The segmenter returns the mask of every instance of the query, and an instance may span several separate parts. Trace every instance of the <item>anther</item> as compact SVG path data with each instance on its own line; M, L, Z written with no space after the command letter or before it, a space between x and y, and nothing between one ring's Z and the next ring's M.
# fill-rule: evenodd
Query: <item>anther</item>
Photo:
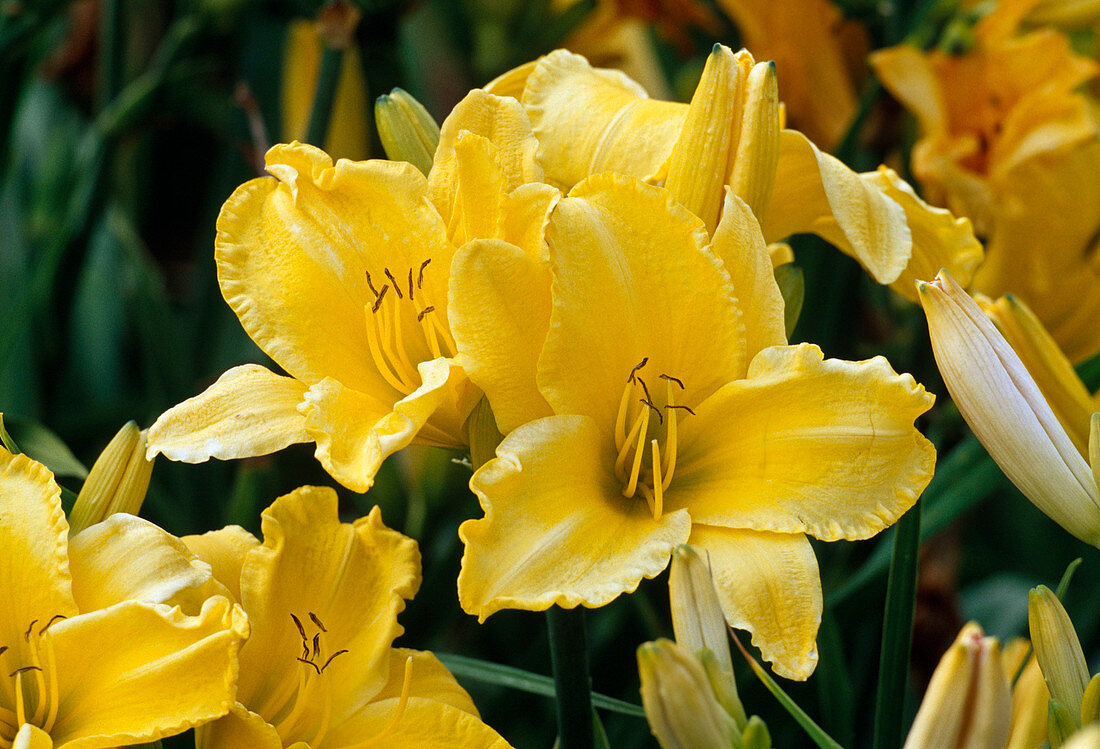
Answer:
M642 403L649 407L658 417L660 424L663 424L663 417L660 409L655 405L647 398L639 399L641 403Z
M435 311L434 306L428 306L423 310L419 313L417 318L418 322L422 322L424 317L428 314Z
M17 669L10 674L9 673L9 678L13 678L18 674L25 673L31 671L37 671L41 672L43 670L40 666L29 665Z
M10 648L7 646L0 646L0 655L4 655L2 654L7 651Z
M423 261L419 269L417 284L418 289L422 288L424 273L424 271L431 261L431 257Z
M396 293L399 299L403 299L403 295L401 291L400 286L390 271L388 268L384 268L384 273L391 282Z
M29 642L32 633L35 625L39 619L34 619L30 624L27 630L24 635L25 641Z
M305 632L304 628L301 622L295 614L291 613L290 615L299 633L303 643L307 642L307 636Z
M314 624L323 632L327 632L327 629L316 614L312 612L309 612L309 617Z
M412 269L410 267L408 275L408 288L410 301L413 301L414 296L413 273Z
M671 382L675 382L683 391L685 388L683 382L678 378L670 376L666 374L660 374L658 378Z
M648 357L646 357L641 360L641 362L633 367L630 372L628 378L628 382L633 382L635 379L635 374L640 370L646 365L648 361Z
M669 404L665 408L674 409L685 410L693 415L696 415L694 411L689 407L685 405L677 405Z
M338 656L350 652L346 649L342 649L332 654L325 662L320 668L319 673L323 673L325 669L329 666L334 659Z
M321 668L317 664L307 658L296 658L299 662L307 664L315 669L316 672L319 676L321 673Z
M53 616L39 631L38 633L40 637L56 622L58 621L67 619L67 617L63 615L58 614Z
M372 308L372 312L376 313L379 309L387 291L389 288L389 284L383 286L377 297L375 302Z
M369 271L365 271L366 279L368 286L373 294L377 297L380 295L378 291L374 286Z
M318 633L314 635L312 642L313 647L312 658L315 659L319 656L320 648L320 635L322 634Z

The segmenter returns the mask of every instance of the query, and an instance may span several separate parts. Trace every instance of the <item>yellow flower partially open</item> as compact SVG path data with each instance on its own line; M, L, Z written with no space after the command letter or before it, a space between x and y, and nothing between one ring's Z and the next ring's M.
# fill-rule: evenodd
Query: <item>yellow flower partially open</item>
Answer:
M5 603L0 609L0 695L0 747L110 747L155 741L225 714L233 702L237 673L237 649L249 631L244 613L227 599L225 589L212 579L210 567L196 560L176 538L140 519L121 513L70 538L57 484L45 466L0 448L0 579L4 580Z
M252 339L291 376L282 377L254 364L230 370L204 393L169 410L149 429L149 453L187 462L244 457L273 452L293 443L315 441L317 458L334 478L355 491L367 491L383 459L411 442L448 447L465 445L464 422L479 395L454 361L455 347L446 310L450 269L455 250L473 238L499 238L540 253L547 216L559 193L544 183L535 159L536 144L527 117L517 102L476 91L462 101L443 125L432 171L427 178L407 162L376 161L335 163L315 147L296 144L275 146L266 157L270 176L250 181L234 191L219 215L216 252L221 290Z
M232 589L252 622L252 636L240 652L240 678L236 701L227 717L199 728L196 742L199 749L248 749L255 747L331 749L375 746L507 748L508 744L480 720L470 697L431 653L391 647L402 631L395 618L420 585L420 562L415 542L382 525L378 508L351 525L338 521L336 492L324 487L303 487L276 500L262 515L263 544L237 526L183 539L199 556L209 561L219 578Z
M814 644L822 606L817 565L806 534L826 540L868 538L895 521L914 501L931 476L935 451L912 425L933 400L909 375L897 376L882 357L858 363L826 360L814 345L786 346L782 303L760 229L744 201L728 195L721 222L711 238L701 220L673 201L668 191L620 175L602 174L581 181L555 209L547 232L553 295L536 262L503 242L474 243L455 258L451 317L464 360L488 359L496 377L480 381L507 436L470 482L487 516L460 526L466 548L458 584L462 607L482 619L502 608L601 606L667 567L673 546L690 541L709 557L727 620L754 633L754 639L780 675L806 679L818 660ZM506 285L478 271L488 264L508 268ZM545 331L545 344L534 343L522 330Z

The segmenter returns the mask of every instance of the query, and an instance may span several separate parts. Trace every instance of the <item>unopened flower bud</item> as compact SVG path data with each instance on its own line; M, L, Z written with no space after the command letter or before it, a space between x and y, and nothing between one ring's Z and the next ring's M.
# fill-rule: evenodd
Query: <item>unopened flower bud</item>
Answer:
M147 432L140 430L132 420L122 427L93 464L69 516L70 534L74 534L117 513L138 514L145 498L151 476L153 462L146 459Z
M715 697L704 669L700 662L684 648L669 640L661 639L640 645L637 652L643 706L653 734L664 749L729 749L738 738L738 730L733 718L724 710Z
M1048 728L1048 739L1051 749L1058 749L1067 743L1067 739L1076 733L1079 727L1074 716L1074 711L1056 699L1051 699L1049 703Z
M705 648L710 650L723 670L732 674L733 669L730 651L727 626L708 565L691 546L682 543L673 550L669 581L670 605L676 642L693 654Z
M959 746L993 749L1004 748L1009 737L1011 714L1011 699L1008 682L1002 666L999 643L995 638L986 637L977 623L970 623L963 628L956 640L941 659L933 675L905 744L905 749L918 749L924 747Z
M774 62L756 63L746 77L740 132L729 173L729 184L733 192L748 204L756 216L761 220L769 203L775 182L779 154L780 124L778 85ZM744 50L739 55L749 55Z
M1081 722L1082 726L1095 722L1100 721L1100 673L1093 676L1086 687L1081 704Z
M749 719L741 737L741 749L770 749L771 745L770 733L762 719L754 715Z
M1080 727L1079 721L1085 690L1090 680L1086 662L1077 634L1067 613L1055 594L1046 586L1039 586L1028 592L1028 617L1030 631L1038 662L1048 686L1053 701L1058 702L1068 710L1076 727Z
M426 176L431 169L440 137L440 127L421 103L401 88L394 88L390 94L379 96L375 103L375 116L378 133L388 158L413 164Z

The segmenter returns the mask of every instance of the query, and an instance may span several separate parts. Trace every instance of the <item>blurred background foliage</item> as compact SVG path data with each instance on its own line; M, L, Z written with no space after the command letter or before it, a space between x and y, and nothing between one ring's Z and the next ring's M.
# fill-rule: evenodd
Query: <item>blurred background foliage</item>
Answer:
M219 295L212 250L217 210L236 185L257 175L268 145L301 137L318 63L289 48L301 26L316 47L311 23L321 8L308 0L0 0L0 411L17 443L53 468L66 489L78 490L87 467L123 422L133 419L145 428L165 409L197 393L233 364L265 360ZM1065 600L1095 670L1100 638L1100 608L1091 594L1100 580L1095 554L1045 518L1010 485L963 425L939 381L920 310L869 279L854 262L814 238L795 238L796 254L805 278L805 306L793 339L817 342L831 357L862 358L885 353L897 370L911 372L941 399L920 425L941 451L937 475L924 497L922 556L914 643L910 717L936 662L965 619L977 619L989 633L1006 639L1026 633L1026 590L1040 582L1053 586L1073 557L1086 558ZM337 112L328 143L335 156L383 157L369 114L372 99L398 85L415 95L440 122L467 90L558 46L570 44L605 66L631 62L610 43L609 20L629 19L634 43L646 46L648 85L654 94L686 101L713 43L742 44L727 1L645 0L558 2L547 0L358 0L363 14L342 83L358 89L350 111ZM380 504L385 522L420 540L425 583L404 614L402 644L550 673L543 616L504 610L482 625L460 611L455 586L461 552L457 524L479 514L463 455L413 447L386 463L369 495L339 489L348 519ZM867 542L817 545L826 597L818 670L808 682L784 686L844 746L869 745L891 532ZM268 458L193 466L158 461L143 514L176 534L198 533L234 522L258 533L260 511L277 496L305 483L334 485L302 444ZM664 575L588 617L594 689L638 704L635 646L671 632ZM851 114L832 151L859 170L887 159L886 144L912 144L913 126L867 75L860 56L853 64ZM858 50L892 45L908 35L927 44L939 38L955 7L942 0L905 3L846 0L839 11L858 28ZM486 720L518 747L547 746L555 728L551 699L464 677ZM802 746L806 739L745 667L737 670L746 708L766 718L776 746ZM612 746L655 745L639 716L602 712ZM1082 367L1090 388L1100 386L1100 362ZM358 121L358 136L337 135Z

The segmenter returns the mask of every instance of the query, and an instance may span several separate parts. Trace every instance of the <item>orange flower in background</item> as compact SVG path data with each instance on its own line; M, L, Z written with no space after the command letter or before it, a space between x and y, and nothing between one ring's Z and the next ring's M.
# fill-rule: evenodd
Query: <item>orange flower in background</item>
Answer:
M1100 267L1094 243L1100 222L1100 130L1095 101L1077 90L1098 73L1097 63L1074 53L1066 36L1050 28L1019 35L1015 30L1033 2L1003 4L974 26L974 46L961 55L937 50L927 53L902 45L872 54L870 63L887 88L916 116L922 136L912 153L912 168L929 199L971 219L978 234L986 237L986 259L975 275L972 287L993 297L1012 292L1029 305L1073 362L1100 351Z

